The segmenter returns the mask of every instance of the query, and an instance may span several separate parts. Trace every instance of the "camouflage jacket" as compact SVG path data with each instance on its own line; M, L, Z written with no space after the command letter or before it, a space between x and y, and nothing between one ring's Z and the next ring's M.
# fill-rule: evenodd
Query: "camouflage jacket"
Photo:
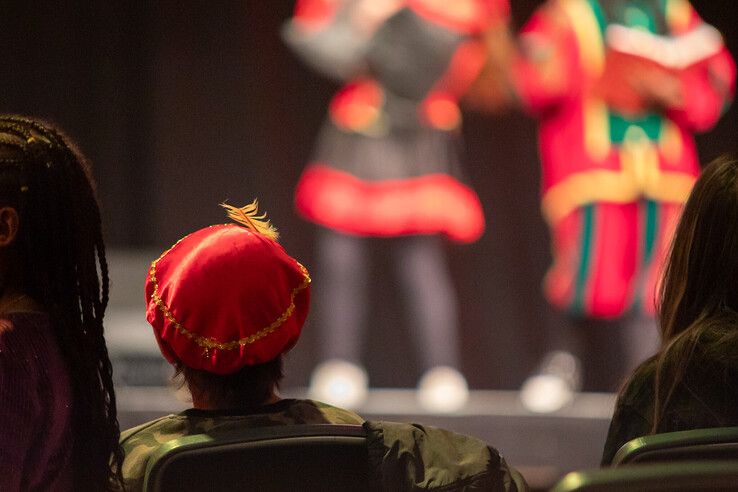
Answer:
M378 490L397 491L467 491L520 492L529 490L521 473L508 465L498 451L480 439L439 428L413 423L402 423L383 421L366 421L363 426L367 433L368 456L374 488Z
M286 399L271 405L263 406L260 413L243 413L189 409L177 415L169 415L128 430L121 433L121 443L125 456L122 469L126 492L141 491L148 461L154 451L164 443L189 435L205 433L216 435L220 433L227 435L238 429L300 424L362 424L365 420L352 412L315 401Z

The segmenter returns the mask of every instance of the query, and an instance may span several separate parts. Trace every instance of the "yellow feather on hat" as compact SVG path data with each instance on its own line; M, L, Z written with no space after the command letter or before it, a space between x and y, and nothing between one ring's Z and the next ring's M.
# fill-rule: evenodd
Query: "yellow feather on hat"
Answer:
M277 241L279 236L277 229L266 218L266 213L258 214L258 200L255 199L253 202L242 207L238 207L223 203L221 205L227 212L229 218L235 222L257 233L261 234L270 239Z

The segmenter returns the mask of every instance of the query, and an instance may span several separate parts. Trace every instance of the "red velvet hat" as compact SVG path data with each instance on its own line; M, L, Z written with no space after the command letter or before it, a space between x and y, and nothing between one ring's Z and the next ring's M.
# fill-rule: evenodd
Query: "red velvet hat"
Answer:
M188 367L223 375L233 373L244 367L268 362L291 348L297 341L309 309L310 278L306 269L286 252L276 241L276 232L264 217L256 215L257 206L255 202L242 208L223 205L238 224L214 225L195 232L181 239L151 264L145 287L147 306L147 320L151 324L163 355L172 363L178 361Z

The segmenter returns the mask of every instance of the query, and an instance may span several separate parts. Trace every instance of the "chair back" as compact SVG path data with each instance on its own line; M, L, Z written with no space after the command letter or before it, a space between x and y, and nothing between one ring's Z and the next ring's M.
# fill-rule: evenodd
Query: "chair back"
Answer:
M144 490L148 492L200 491L209 492L250 490L267 491L292 491L296 490L317 491L359 491L371 490L365 430L359 425L285 425L255 429L247 429L227 436L193 435L170 441L158 449L149 461L144 482Z
M735 491L738 484L738 462L730 461L698 461L694 462L640 464L618 468L609 468L587 471L570 472L553 488L551 492L629 492L633 491L646 492L695 492L708 491L712 492Z
M628 442L620 448L613 459L612 466L639 463L707 460L738 460L738 427L727 427L723 428L712 428L656 434L637 438Z

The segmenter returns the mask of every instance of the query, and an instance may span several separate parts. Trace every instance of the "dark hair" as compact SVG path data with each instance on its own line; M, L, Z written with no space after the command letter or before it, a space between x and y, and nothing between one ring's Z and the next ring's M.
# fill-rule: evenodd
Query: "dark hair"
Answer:
M175 363L175 377L181 374L193 397L197 395L203 398L215 409L228 409L253 410L266 403L278 387L284 375L283 370L283 355L270 361L259 365L247 366L232 374L226 375L220 375L201 370L192 369L180 363Z
M653 432L656 432L672 396L687 373L696 351L720 355L719 344L725 352L727 339L738 336L738 221L738 161L723 156L707 166L698 180L686 204L672 243L671 250L665 269L659 296L659 307L662 347L655 359L656 370Z
M67 137L48 123L22 116L0 115L0 205L15 207L19 216L19 228L12 252L17 260L2 280L2 288L15 287L41 304L49 314L55 336L70 374L73 396L72 424L74 440L72 449L75 490L101 490L109 488L113 481L119 481L123 455L118 443L119 433L111 365L103 335L103 317L108 301L109 282L105 251L102 237L100 212L88 163Z

